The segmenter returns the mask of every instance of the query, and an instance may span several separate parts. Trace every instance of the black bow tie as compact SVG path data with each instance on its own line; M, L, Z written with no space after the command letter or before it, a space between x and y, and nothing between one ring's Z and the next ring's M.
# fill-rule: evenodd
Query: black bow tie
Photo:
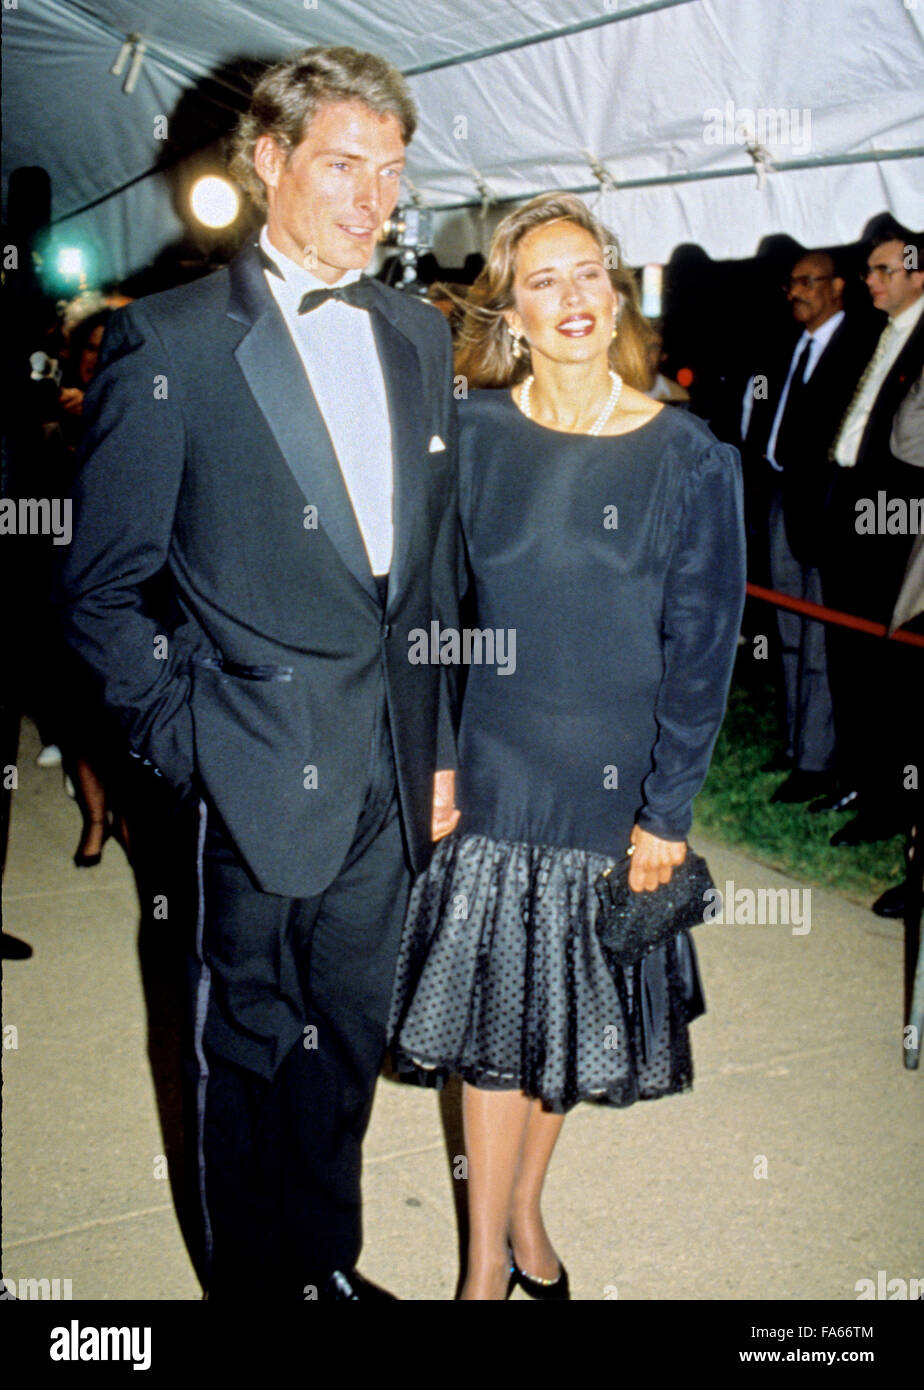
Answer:
M363 276L358 280L345 285L310 291L303 296L298 309L300 315L312 311L331 298L366 310L374 307L376 300L376 293L372 286L374 282L369 277ZM259 240L256 244L259 259L264 268L281 279L285 278L275 261L268 255Z
M329 300L334 300L367 310L375 304L374 282L369 278L364 276L359 279L346 285L308 291L303 297L298 308L299 315L310 312Z

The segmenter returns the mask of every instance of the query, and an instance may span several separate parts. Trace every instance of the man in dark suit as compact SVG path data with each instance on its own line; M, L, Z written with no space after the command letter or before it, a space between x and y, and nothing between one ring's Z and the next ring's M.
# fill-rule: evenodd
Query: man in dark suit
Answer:
M895 416L924 367L924 240L896 224L884 228L869 244L865 278L874 306L888 317L831 449L836 465L822 569L825 603L888 626L914 542L915 502L922 497L921 470L894 454L890 442ZM917 781L909 773L912 732L920 717L920 659L916 649L832 626L828 642L841 777L856 791L856 817L832 836L832 844L848 846L887 838L906 829Z
M767 374L767 389L753 404L745 443L751 466L761 469L768 506L767 535L771 584L777 591L817 603L822 599L818 564L822 541L824 506L830 480L829 447L869 352L869 335L843 312L844 281L829 253L812 251L798 259L785 285L794 319L803 332ZM834 727L826 666L824 624L780 607L777 613L782 649L787 738L785 760L794 770L774 794L773 801L805 802L827 790L834 754Z
M360 1248L360 1148L383 1055L393 971L411 874L427 865L433 839L453 825L453 724L442 670L408 662L408 631L454 620L457 584L455 446L449 331L439 312L361 275L394 204L416 113L400 73L378 57L337 48L308 50L264 73L238 131L232 168L267 209L266 225L226 270L117 313L104 345L102 369L88 398L85 457L75 497L75 532L61 580L69 638L99 677L106 703L120 715L134 749L182 795L199 798L197 962L193 980L197 1172L210 1297L389 1298L354 1271ZM167 633L145 606L144 586L167 566L179 619Z

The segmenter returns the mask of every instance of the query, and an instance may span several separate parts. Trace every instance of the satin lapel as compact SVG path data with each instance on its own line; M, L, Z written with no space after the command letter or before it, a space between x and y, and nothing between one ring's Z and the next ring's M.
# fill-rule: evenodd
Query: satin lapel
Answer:
M377 603L378 596L367 555L330 437L291 336L269 290L256 254L249 248L232 263L229 316L250 326L233 353L290 469L307 503L317 507L318 526L324 531L357 581Z
M393 503L394 545L389 578L387 608L392 608L408 580L415 518L424 493L416 473L426 455L421 397L423 381L416 346L389 318L385 305L371 310L371 318L387 394L392 446L394 497Z

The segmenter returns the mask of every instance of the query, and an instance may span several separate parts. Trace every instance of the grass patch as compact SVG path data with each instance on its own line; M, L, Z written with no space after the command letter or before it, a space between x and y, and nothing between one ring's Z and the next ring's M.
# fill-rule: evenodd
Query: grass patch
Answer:
M729 846L742 849L762 863L798 879L836 890L856 901L867 905L887 888L900 881L904 875L903 836L854 848L834 848L829 843L830 836L850 818L850 813L809 815L806 805L770 804L770 797L787 774L762 772L761 768L781 747L781 726L774 687L764 678L755 676L755 663L747 648L742 648L730 693L727 710L705 786L696 800L693 833L700 832Z

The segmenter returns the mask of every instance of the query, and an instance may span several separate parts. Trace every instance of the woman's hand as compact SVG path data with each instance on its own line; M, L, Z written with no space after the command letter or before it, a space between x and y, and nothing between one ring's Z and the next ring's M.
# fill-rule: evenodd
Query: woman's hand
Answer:
M628 878L628 884L631 891L655 891L660 885L669 883L673 868L683 863L687 850L686 843L661 839L635 825L630 836L630 842L633 847Z
M443 838L454 830L460 819L460 813L455 807L455 774L453 770L444 770L435 772L431 839L437 841Z

